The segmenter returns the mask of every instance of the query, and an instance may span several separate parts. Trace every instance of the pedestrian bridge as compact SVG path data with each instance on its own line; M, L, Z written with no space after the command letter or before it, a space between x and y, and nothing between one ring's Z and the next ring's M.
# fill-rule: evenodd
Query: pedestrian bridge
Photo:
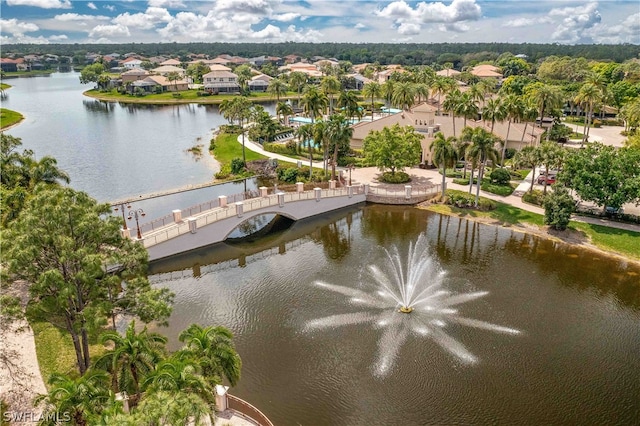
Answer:
M325 189L317 188L307 191L303 191L303 184L299 183L296 192L278 192L269 194L267 187L261 187L258 197L228 203L227 196L220 196L217 201L208 202L194 209L174 210L173 214L150 223L141 225L142 237L139 241L147 248L150 260L156 260L224 241L240 225L258 216L270 214L283 216L295 221L368 201L389 204L415 204L425 200L438 193L438 186L415 188L408 186L400 186L395 190L383 189L362 185ZM123 230L124 235L129 238L131 230Z

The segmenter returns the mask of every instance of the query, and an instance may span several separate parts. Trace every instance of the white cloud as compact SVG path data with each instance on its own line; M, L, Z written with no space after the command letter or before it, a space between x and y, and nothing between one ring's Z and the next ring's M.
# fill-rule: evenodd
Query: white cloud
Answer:
M300 14L296 13L283 13L285 14L275 15L271 16L270 19L281 22L289 22L296 19L300 17Z
M68 36L63 34L61 35L53 35L49 37L49 40L52 41L61 41L68 40Z
M554 40L567 43L589 43L593 42L592 33L595 28L601 21L601 16L598 10L598 3L592 2L585 5L553 9L549 13L550 18L562 18L551 37Z
M358 22L360 23L358 23L353 27L356 29L364 29L368 27L362 23Z
M229 14L238 13L256 15L260 15L262 16L271 14L273 2L268 0L219 0L215 2L213 10L218 13L224 13Z
M0 19L0 25L3 33L9 33L14 35L21 35L27 32L34 32L39 30L39 27L35 24L18 20L14 18L8 20Z
M108 10L113 12L114 10L115 12L115 6L111 5L104 5L103 7Z
M599 25L593 33L593 37L596 42L607 44L630 43L637 44L640 36L640 12L635 14L630 15L619 24L610 26Z
M42 8L47 9L68 9L72 8L71 1L69 0L6 0L8 6L30 6Z
M75 13L67 13L54 16L54 19L60 21L76 21L97 20L106 20L110 19L109 17L100 15L83 15Z
M112 21L113 23L132 27L144 30L154 28L156 24L165 22L166 23L171 21L172 17L166 9L155 7L150 7L143 13L130 14L127 12L117 16Z
M97 6L92 2L88 2L87 4L87 8L88 7L93 10L97 10Z
M421 2L416 5L415 9L408 4L403 0L398 0L389 4L382 9L376 10L374 14L380 17L392 20L396 25L398 33L402 35L410 34L415 35L421 31L423 24L434 23L441 23L446 25L439 26L442 30L459 32L463 31L467 31L469 27L461 23L468 21L472 21L480 19L482 15L480 6L473 0L454 0L449 5L439 2L435 2L431 3Z
M3 44L50 44L49 40L42 36L34 37L29 36L25 36L21 34L17 34L11 37L4 36L0 36L0 42Z
M180 0L149 0L148 5L151 7L158 7L169 8L173 9L186 8L187 6Z
M112 37L130 36L129 28L123 25L117 24L115 25L99 25L93 28L89 33L89 37L93 39L95 38Z
M552 21L547 17L523 17L519 18L515 18L502 24L503 27L507 27L516 28L536 25L548 23Z

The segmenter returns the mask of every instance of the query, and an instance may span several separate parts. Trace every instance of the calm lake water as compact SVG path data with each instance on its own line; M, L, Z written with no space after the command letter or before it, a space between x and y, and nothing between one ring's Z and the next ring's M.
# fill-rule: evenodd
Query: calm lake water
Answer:
M256 405L278 425L505 424L639 424L640 409L640 266L517 232L409 208L366 206L296 223L291 229L255 243L242 245L223 244L153 264L151 280L177 293L169 328L160 330L170 336L172 348L178 348L178 333L193 322L205 325L224 325L234 331L237 348L243 359L242 379L232 392ZM403 256L422 233L426 236L429 248L423 256L432 258L434 271L444 270L443 288L454 294L488 292L484 297L455 306L461 316L516 330L517 335L461 325L444 314L428 325L434 334L412 331L420 317L390 311L388 319L404 316L396 338L389 339L382 321L356 324L357 316L370 311L354 298L319 286L318 281L358 290L375 297L367 271L369 265L383 265L384 249L396 245ZM379 352L395 355L387 375L378 375L376 364ZM342 314L333 326L309 330L312 320ZM457 343L463 346L476 360L470 363L451 354ZM433 271L422 285L429 286L436 276Z
M211 181L219 166L208 154L197 158L186 150L200 143L207 152L213 129L228 122L219 114L217 106L196 104L163 106L135 105L101 102L82 95L91 85L79 84L79 72L55 73L48 77L10 79L8 83L14 87L7 91L7 99L2 101L2 107L22 112L26 121L6 132L22 139L23 147L34 150L37 158L50 154L56 158L60 167L70 175L72 188L85 191L101 202L111 201ZM185 208L227 194L234 194L244 191L244 184L232 185L195 191L157 200L133 204L135 208L144 208L148 219L165 215L177 208ZM266 110L272 112L274 105L265 105ZM248 189L256 188L252 181Z

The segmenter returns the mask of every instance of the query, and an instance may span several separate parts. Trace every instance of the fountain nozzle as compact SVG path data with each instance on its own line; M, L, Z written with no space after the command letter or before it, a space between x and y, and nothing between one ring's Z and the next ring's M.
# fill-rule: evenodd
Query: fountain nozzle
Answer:
M407 314L412 312L414 308L406 306L402 306L399 310L398 312Z

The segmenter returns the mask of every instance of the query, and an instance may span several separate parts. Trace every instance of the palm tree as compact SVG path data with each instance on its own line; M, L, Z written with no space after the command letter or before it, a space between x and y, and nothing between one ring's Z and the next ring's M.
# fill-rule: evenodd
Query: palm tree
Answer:
M447 97L442 106L444 110L450 112L452 117L453 131L453 136L456 137L455 124L456 112L458 111L462 99L462 95L460 91L456 88L453 92L448 93Z
M523 143L526 133L528 123L533 123L538 115L537 107L534 102L531 98L525 98L524 101L523 106L521 110L521 115L519 116L519 120L524 121L525 125L523 129L521 140L521 144Z
M139 397L141 380L151 372L155 366L165 355L165 346L167 339L159 334L148 332L146 327L137 334L135 330L135 321L132 321L123 336L115 331L104 332L100 337L100 341L103 345L112 344L114 348L104 353L96 362L96 368L100 368L112 374L112 387L115 392L125 391L132 396L132 405L136 404Z
M203 377L198 362L188 358L179 353L174 356L159 363L154 371L149 374L142 383L142 389L146 392L156 392L161 391L176 392L182 392L199 396L204 401L210 403L214 403L214 394L213 389L208 380Z
M395 84L392 96L392 101L393 105L399 108L404 110L408 110L414 105L416 93L415 92L414 84L409 82L403 82Z
M329 75L322 78L320 85L322 91L328 96L329 100L329 115L333 114L333 95L339 92L342 86L340 82L334 75Z
M493 133L494 127L496 120L501 122L505 120L507 116L507 111L502 103L500 98L490 98L486 103L482 111L482 116L483 120L487 120L491 122L490 132Z
M514 163L515 167L521 167L525 166L531 168L531 173L532 179L530 188L528 192L532 193L534 187L535 177L535 169L541 162L540 148L532 146L527 146L518 151L514 157Z
M594 105L601 97L600 91L594 83L585 83L580 89L575 99L575 102L585 106L585 126L583 132L582 144L588 140L589 132L591 125L591 117L592 119Z
M422 103L422 97L424 96L425 101L428 101L429 96L430 92L430 86L426 83L419 82L414 84L414 91L418 98L418 103Z
M300 139L301 143L307 143L309 151L310 167L310 174L309 178L311 181L313 170L312 172L313 166L313 153L314 143L313 138L314 124L305 124L297 128L296 133L297 137Z
M312 125L314 123L316 118L322 115L326 108L328 103L328 99L326 95L320 91L314 86L310 86L306 88L301 102L304 113L310 117L312 121Z
M387 108L390 108L394 91L395 91L395 86L397 83L393 80L389 79L382 84L382 95L384 96L385 100L385 104Z
M476 119L479 111L476 103L472 96L467 92L460 94L458 105L455 111L464 118L463 125L465 128L467 124L467 119Z
M350 119L357 116L361 116L360 108L358 102L358 98L354 91L344 91L340 93L338 101L338 105L343 111L346 116Z
M564 150L558 144L554 142L546 141L541 144L539 148L540 161L545 167L547 174L553 169L558 169L563 158ZM547 190L547 179L545 179L544 184L544 188L543 193L546 194Z
M508 144L510 129L512 121L516 119L521 115L521 111L523 107L521 100L521 98L514 94L510 94L503 97L502 104L505 110L508 121L508 125L507 132L505 138L505 142L503 146L501 158L501 164L504 166L507 145Z
M327 128L326 130L328 138L333 148L332 175L332 180L336 181L336 167L338 158L338 154L341 147L348 147L353 133L353 128L348 123L342 115L338 114L339 115L332 116L327 124Z
M495 136L481 127L473 129L471 137L471 145L469 148L469 155L477 161L479 165L478 178L476 192L475 207L478 207L479 199L479 193L484 172L484 168L487 160L491 160L495 164L497 161L498 154L494 146L495 144Z
M298 94L298 100L297 105L300 106L301 102L301 96L302 90L307 83L308 78L306 74L298 71L294 71L289 74L289 82L290 86L296 90Z
M454 144L456 141L455 137L450 137L445 139L444 135L438 131L429 147L429 149L433 151L433 161L436 166L442 167L442 197L444 197L446 188L446 168L454 166L458 158L458 154L454 148Z
M467 161L467 150L470 144L470 140L464 138L464 128L463 132L460 138L457 138L454 146L459 156L459 158L462 157L464 161L463 175L463 179L466 179L466 170L468 162Z
M253 102L245 96L240 96L230 99L226 99L222 101L219 107L220 112L222 112L223 116L232 123L238 119L242 140L243 161L246 165L245 141L245 136L244 125L248 119L249 120L253 113Z
M106 372L97 370L90 370L82 376L77 378L72 378L66 375L57 373L52 374L48 381L50 391L45 395L40 395L35 398L35 405L45 405L43 419L49 419L49 423L41 423L54 425L58 414L59 418L64 412L70 415L71 424L84 426L88 424L89 417L97 414L106 406L109 399L109 394L107 385L109 376Z
M192 324L180 334L178 339L186 344L181 351L193 357L201 366L203 375L207 378L217 376L221 378L224 377L228 380L231 386L235 386L240 378L242 363L240 357L236 351L232 340L234 335L227 328L220 326L215 327L211 326L205 327L196 324Z
M529 93L530 96L538 107L540 123L541 128L544 118L544 113L549 110L551 110L560 106L562 102L562 94L560 90L557 86L553 86L541 83L535 83Z
M372 115L371 120L374 121L374 99L382 96L383 94L382 86L378 82L372 81L365 84L363 88L362 94L366 97L370 97L371 101L371 113Z
M172 71L172 72L167 73L166 77L167 81L172 82L174 82L175 90L177 93L177 81L181 79L181 77L180 73L176 71Z
M283 118L283 123L285 126L289 126L288 117L293 114L293 109L291 105L287 102L279 102L276 106L276 113L279 119L280 116L284 117Z
M211 406L205 402L202 398L197 395L187 393L180 391L165 391L161 390L147 393L140 403L136 411L129 417L132 421L130 425L192 425L197 426L210 424L214 413ZM113 422L108 424L122 424ZM121 420L127 420L126 417Z
M315 122L313 129L313 138L314 144L322 149L323 155L323 170L325 177L328 173L328 160L329 142L327 130L327 123L321 120Z
M269 83L267 89L268 92L276 96L276 100L279 104L280 100L280 96L285 95L288 88L286 84L282 79L278 78L273 78Z
M438 96L438 105L437 114L440 115L440 108L442 104L441 101L441 96L449 91L451 86L451 79L446 78L444 77L436 76L434 80L432 85L432 89Z

